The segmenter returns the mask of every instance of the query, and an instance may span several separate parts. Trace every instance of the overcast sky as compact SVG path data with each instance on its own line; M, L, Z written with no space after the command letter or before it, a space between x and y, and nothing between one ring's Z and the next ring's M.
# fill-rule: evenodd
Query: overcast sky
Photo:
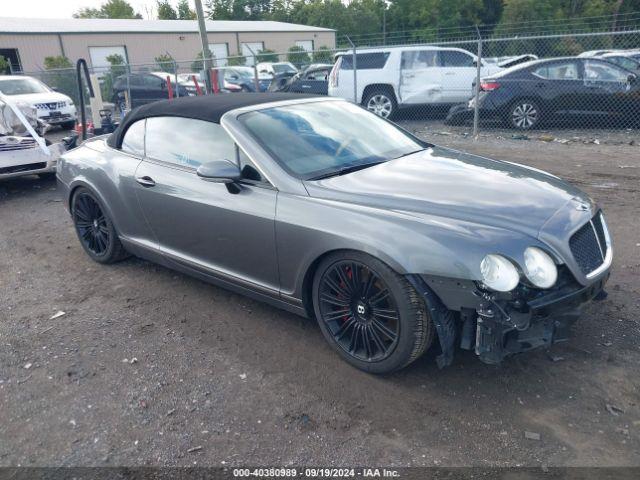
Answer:
M98 8L103 2L103 0L2 0L0 10L0 16L5 17L55 18L71 18L73 13L84 7L91 7ZM142 14L143 18L155 18L156 0L128 0L136 12ZM190 0L190 3L193 9L193 1ZM178 4L176 0L172 4Z

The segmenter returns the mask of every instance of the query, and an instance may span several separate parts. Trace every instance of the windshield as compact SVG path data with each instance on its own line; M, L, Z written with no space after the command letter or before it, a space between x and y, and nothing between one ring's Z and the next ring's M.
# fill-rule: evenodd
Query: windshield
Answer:
M35 79L26 77L27 78L0 80L0 92L6 95L16 95L29 94L46 93L50 91L45 85Z
M276 74L285 73L296 73L297 69L291 64L273 64L273 69Z
M308 180L323 176L340 173L354 167L378 163L397 158L424 149L420 142L390 123L360 107L347 102L328 101L299 104L270 108L243 114L239 118L249 132L273 157L282 167L295 177Z

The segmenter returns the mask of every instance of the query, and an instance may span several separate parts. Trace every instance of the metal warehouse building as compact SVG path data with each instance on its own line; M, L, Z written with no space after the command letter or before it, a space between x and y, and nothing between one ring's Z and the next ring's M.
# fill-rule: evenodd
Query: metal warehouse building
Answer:
M74 62L79 58L85 58L93 68L108 67L106 57L112 54L121 54L129 64L151 64L158 55L169 54L177 61L193 60L202 49L196 20L135 20L113 19L29 19L0 17L0 54L10 61L14 71L30 72L43 69L44 57L63 55ZM335 31L330 29L272 21L206 21L209 46L219 66L226 64L224 57L238 55L251 56L251 51L269 49L279 53L283 53L296 44L309 51L323 47L335 48Z

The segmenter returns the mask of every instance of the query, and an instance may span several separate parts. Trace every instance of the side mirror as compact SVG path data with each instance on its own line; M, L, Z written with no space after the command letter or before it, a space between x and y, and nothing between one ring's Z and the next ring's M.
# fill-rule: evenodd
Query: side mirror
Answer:
M241 174L239 167L234 163L228 160L223 160L221 161L214 161L202 164L197 170L197 175L203 180L215 183L222 183L227 184L234 183L240 180Z
M56 92L60 92L59 88L57 87L50 87L52 91Z

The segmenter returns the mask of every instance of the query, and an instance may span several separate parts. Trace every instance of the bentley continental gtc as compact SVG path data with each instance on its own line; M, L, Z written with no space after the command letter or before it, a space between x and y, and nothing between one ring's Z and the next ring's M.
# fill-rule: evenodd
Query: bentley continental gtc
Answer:
M346 362L371 373L386 373L405 367L432 347L439 366L450 365L458 348L473 350L484 363L499 363L507 356L568 339L568 332L587 302L603 298L612 260L612 243L602 210L585 193L550 174L518 164L486 158L430 144L365 109L341 99L272 93L256 93L182 98L148 104L131 112L111 136L94 138L62 156L57 168L57 177L83 250L95 261L106 264L134 255L315 319L328 343Z

